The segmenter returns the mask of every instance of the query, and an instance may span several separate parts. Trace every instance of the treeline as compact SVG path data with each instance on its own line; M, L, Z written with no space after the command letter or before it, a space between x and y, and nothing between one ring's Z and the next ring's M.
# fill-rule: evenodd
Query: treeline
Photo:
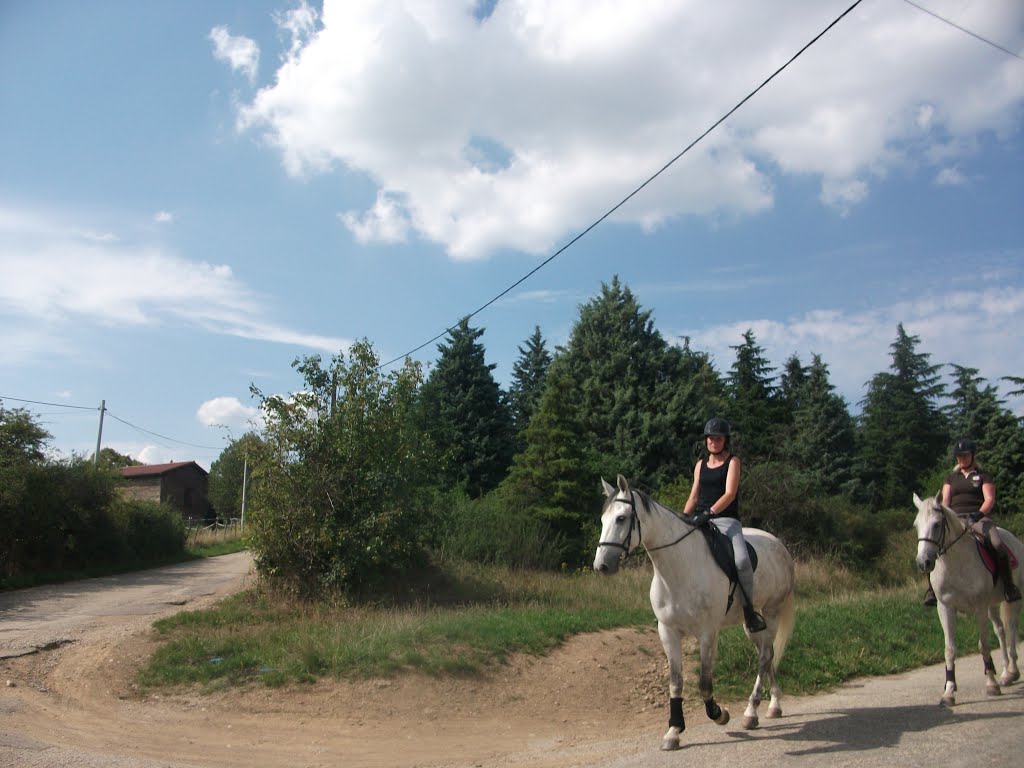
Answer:
M252 389L266 416L265 429L232 444L211 468L211 494L218 509L236 516L243 456L253 467L248 526L260 572L275 582L303 594L373 590L399 571L423 562L427 554L528 567L578 567L592 558L600 507L599 479L621 473L677 508L687 494L703 424L712 414L728 418L746 468L741 493L745 522L771 529L799 552L828 553L864 566L880 554L891 525L906 526L912 492L935 493L953 462L949 446L958 435L980 442L979 462L997 479L999 513L1016 515L1024 506L1024 428L997 390L974 369L951 363L952 387L943 384L942 368L918 350L920 341L899 325L890 348L891 366L870 378L856 418L829 380L828 364L817 354L805 361L792 354L779 368L772 365L751 330L741 335L729 370L718 370L706 353L666 342L629 288L616 278L581 308L565 348L550 349L539 328L521 345L508 391L502 390L485 358L484 331L464 320L448 333L428 374L413 360L385 375L368 340L325 363L318 355L294 361L305 386L289 398ZM1022 379L1011 379L1011 395L1021 395Z
M126 500L116 492L120 480L114 469L133 462L105 448L98 463L78 456L63 460L47 456L46 447L52 436L25 409L6 409L0 402L0 587L20 586L53 575L119 568L157 561L184 551L184 529L180 514L174 509L150 502Z

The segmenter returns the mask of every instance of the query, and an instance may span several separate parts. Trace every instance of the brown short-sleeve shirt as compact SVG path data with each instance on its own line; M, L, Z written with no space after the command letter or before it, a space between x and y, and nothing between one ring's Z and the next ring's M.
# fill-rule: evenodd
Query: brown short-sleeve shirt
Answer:
M984 501L982 486L986 483L992 483L992 477L979 468L975 467L965 475L957 468L946 477L946 482L950 487L950 507L958 514L967 514L978 512Z

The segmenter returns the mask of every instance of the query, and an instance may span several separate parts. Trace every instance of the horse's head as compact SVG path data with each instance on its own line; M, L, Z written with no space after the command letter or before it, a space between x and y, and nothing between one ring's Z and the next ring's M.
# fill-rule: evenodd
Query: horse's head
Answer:
M942 504L940 491L935 497L922 500L915 492L913 499L918 511L914 523L918 539L918 545L916 561L919 570L928 574L934 569L938 556L944 551L947 544L949 531L963 526L951 509Z
M627 480L620 474L617 478L617 487L609 484L602 477L602 484L606 498L603 506L601 534L593 566L594 570L606 574L612 574L616 572L622 559L639 544L641 539L640 524L636 509L637 495L630 488Z

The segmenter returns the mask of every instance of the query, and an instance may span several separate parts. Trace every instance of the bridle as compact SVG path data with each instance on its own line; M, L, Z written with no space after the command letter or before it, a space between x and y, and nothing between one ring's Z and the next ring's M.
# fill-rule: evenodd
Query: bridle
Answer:
M942 521L941 534L938 540L930 537L918 537L918 543L924 542L932 544L937 547L936 559L947 552L964 536L971 530L970 525L965 525L964 530L960 533L947 546L945 543L946 536L950 529L948 519L945 513L942 514Z
M648 553L673 546L679 543L697 530L698 526L693 526L679 537L670 543L648 548L642 540L642 533L640 519L637 512L634 491L630 490L630 495L628 499L620 498L611 499L612 503L616 502L627 503L631 509L629 528L623 542L599 541L597 547L608 546L623 550L623 557L630 553L630 544L634 528L636 529L638 537L638 546L643 545Z

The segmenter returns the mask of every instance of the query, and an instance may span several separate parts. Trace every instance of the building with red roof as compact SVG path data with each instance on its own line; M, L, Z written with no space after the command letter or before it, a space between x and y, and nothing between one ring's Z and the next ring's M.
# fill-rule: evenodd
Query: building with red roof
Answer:
M185 519L205 519L213 514L208 497L208 473L194 461L152 465L129 466L117 470L126 481L121 490L126 498L169 504L179 510Z

